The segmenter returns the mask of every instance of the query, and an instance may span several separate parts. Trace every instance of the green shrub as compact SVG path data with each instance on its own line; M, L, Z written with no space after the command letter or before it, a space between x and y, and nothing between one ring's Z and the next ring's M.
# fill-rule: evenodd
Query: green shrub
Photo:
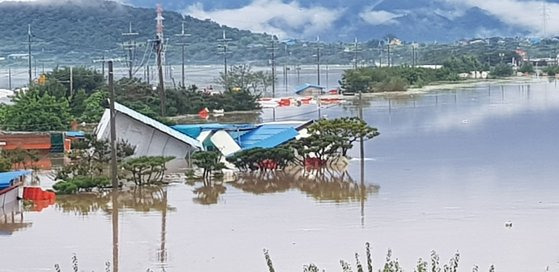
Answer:
M84 191L89 193L95 189L99 190L109 186L111 181L106 177L100 176L92 177L82 176L78 176L64 181L57 182L53 187L57 194L73 194Z
M511 76L513 73L514 72L511 66L506 64L499 64L493 68L490 74L496 77L504 77Z

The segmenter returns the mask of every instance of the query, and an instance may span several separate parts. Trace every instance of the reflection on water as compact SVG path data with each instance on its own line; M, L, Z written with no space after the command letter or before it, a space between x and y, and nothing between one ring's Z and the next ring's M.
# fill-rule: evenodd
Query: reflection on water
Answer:
M217 204L220 196L226 192L226 188L221 181L202 181L203 186L197 187L192 191L197 195L193 200L194 202L199 204L206 205Z
M136 187L123 191L117 192L117 201L113 203L111 202L114 197L114 193L110 192L97 193L93 194L61 195L57 197L56 208L61 210L65 213L73 213L79 215L86 215L100 211L111 213L113 207L125 210L130 210L138 212L149 212L156 211L161 212L169 210L173 211L175 208L168 206L166 196L166 189L158 186L147 186L143 187ZM117 206L112 206L116 204Z
M24 213L21 201L17 201L8 204L0 209L0 236L5 235L13 235L15 232L23 230L31 227L32 223L24 221Z
M248 174L241 174L236 181L231 184L235 187L245 192L259 195L264 194L284 192L291 190L296 189L319 201L340 203L345 202L367 201L368 196L379 191L380 185L362 183L355 181L347 171L340 172L329 169L306 171L303 169L295 169L292 171L284 171L276 173Z

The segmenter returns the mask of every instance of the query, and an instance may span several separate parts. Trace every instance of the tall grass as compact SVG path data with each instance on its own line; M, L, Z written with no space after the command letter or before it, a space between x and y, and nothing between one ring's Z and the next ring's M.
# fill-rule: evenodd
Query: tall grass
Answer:
M430 263L419 257L416 267L414 268L414 272L457 272L459 265L460 255L457 251L448 263L441 266L440 262L440 258L436 251L431 251L430 259ZM367 271L365 271L358 253L355 253L355 268L349 263L344 260L340 260L341 272L373 272L374 270L371 254L370 244L366 242L365 247L366 264ZM404 270L400 265L398 259L394 259L392 255L392 250L389 249L386 256L384 264L381 269L377 270L380 272L403 272ZM270 255L268 250L264 249L264 253L267 265L270 272L275 272ZM314 264L311 264L303 266L303 272L317 272L322 271ZM473 267L472 272L479 272L479 268L477 265ZM489 269L489 272L495 272L495 268L492 264Z

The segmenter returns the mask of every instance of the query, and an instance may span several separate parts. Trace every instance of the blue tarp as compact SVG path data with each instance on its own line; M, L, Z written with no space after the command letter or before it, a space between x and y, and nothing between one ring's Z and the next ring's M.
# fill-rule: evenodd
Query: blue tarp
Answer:
M32 173L31 171L14 171L10 172L4 172L0 173L0 190L10 187L13 180Z

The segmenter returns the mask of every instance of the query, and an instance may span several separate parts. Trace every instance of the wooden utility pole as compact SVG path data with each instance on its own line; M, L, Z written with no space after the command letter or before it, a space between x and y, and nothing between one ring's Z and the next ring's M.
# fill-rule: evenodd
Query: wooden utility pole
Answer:
M160 113L163 118L166 114L166 96L164 86L164 79L162 62L163 40L158 36L155 42L155 44L157 55L157 62L158 70L159 82L158 86L159 90L160 102Z
M109 59L108 64L108 73L109 81L108 85L110 93L110 135L111 157L111 174L112 186L115 191L118 187L117 168L117 163L116 132L116 120L115 99L114 82L113 65L113 61Z

